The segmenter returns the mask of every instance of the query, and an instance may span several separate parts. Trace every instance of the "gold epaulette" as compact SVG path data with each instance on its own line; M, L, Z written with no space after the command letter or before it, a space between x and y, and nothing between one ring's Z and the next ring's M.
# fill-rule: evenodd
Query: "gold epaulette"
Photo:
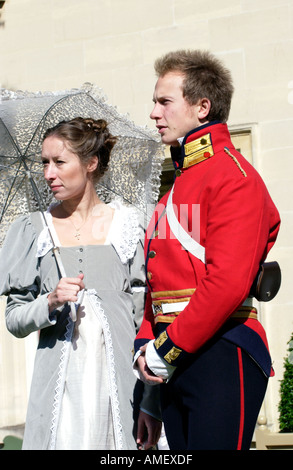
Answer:
M214 152L211 140L211 134L209 133L191 142L184 145L185 155L183 166L183 168L187 168L191 166L201 162L213 156Z

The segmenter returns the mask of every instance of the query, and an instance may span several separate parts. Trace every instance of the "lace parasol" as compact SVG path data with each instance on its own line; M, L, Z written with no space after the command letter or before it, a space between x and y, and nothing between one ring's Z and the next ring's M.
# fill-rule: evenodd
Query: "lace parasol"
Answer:
M163 147L157 135L151 129L136 126L127 116L119 114L116 108L108 104L102 90L94 85L86 83L79 89L73 89L69 91L40 93L16 92L0 89L0 246L10 225L17 216L40 209L40 204L32 190L31 183L32 179L40 194L45 209L54 199L45 182L40 158L43 134L46 130L63 120L68 120L78 116L107 120L111 133L119 138L112 152L109 168L97 185L97 191L101 199L108 202L118 197L122 199L124 203L133 205L148 217L151 209L158 199L162 164L164 157Z

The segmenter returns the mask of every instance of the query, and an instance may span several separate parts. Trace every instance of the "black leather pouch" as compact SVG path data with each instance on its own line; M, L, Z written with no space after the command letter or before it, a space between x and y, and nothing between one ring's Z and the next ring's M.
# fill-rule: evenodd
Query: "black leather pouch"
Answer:
M267 302L273 299L277 294L279 290L281 283L281 271L278 262L275 261L271 262L266 262L261 265L253 284L250 292L250 296L254 297L258 300L263 302Z

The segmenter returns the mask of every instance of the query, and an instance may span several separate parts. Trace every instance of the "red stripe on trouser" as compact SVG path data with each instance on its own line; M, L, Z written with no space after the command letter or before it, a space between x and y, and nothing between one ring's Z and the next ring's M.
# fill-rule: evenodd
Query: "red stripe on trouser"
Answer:
M241 450L242 446L243 433L244 427L244 381L243 370L242 353L241 349L237 346L238 360L239 368L239 372L240 404L240 417L239 430L238 439L237 450Z

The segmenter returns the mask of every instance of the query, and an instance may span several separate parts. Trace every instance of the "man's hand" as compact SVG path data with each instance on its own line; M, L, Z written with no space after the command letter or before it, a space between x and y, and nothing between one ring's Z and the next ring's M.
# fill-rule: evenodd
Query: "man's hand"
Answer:
M156 385L164 383L164 379L158 376L157 376L148 368L145 357L145 353L147 345L148 344L146 344L139 349L143 352L142 353L138 358L136 362L140 373L140 377L142 381L150 385Z
M162 424L160 421L144 412L140 410L138 419L137 438L138 450L147 450L151 448L156 445L160 437Z

